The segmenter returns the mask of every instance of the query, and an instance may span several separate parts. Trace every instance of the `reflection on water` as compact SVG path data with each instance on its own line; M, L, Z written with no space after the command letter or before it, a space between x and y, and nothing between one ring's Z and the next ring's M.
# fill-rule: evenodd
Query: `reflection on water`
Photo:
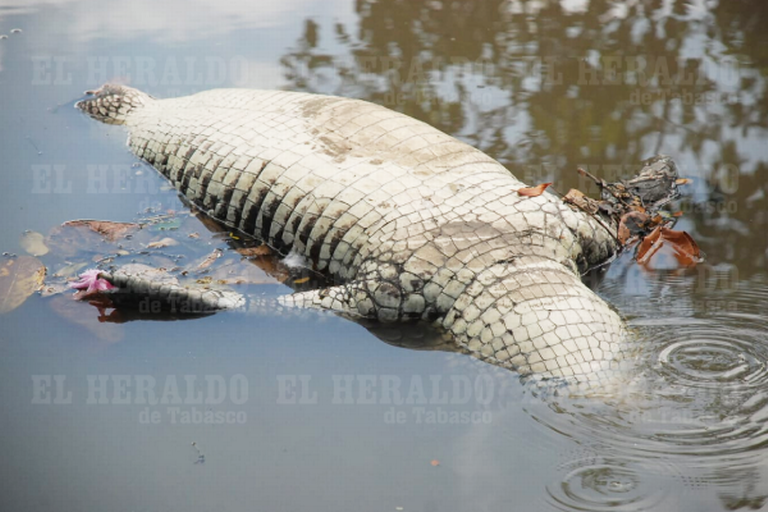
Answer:
M759 37L748 29L768 19L768 6L759 0L743 3L739 9L723 4L710 9L698 2L669 1L658 5L638 2L620 9L613 2L591 1L588 10L573 8L569 2L509 2L500 0L443 3L439 1L389 2L356 2L359 27L322 27L308 20L304 36L283 60L291 88L365 98L422 119L481 148L505 164L524 181L551 181L564 192L571 187L587 189L574 172L579 165L609 179L631 175L631 166L659 152L673 155L684 175L695 178L693 201L682 206L696 226L689 227L713 262L732 261L746 276L764 267L768 241L765 236L768 171L762 144L768 117L768 83L762 73ZM762 250L742 252L733 249L745 244Z
M19 232L29 227L40 230L77 216L128 220L148 204L179 208L172 195L87 194L87 165L130 164L120 142L104 151L105 131L62 111L54 116L45 109L71 100L117 75L161 98L219 86L283 87L368 99L414 116L481 148L530 184L552 181L560 192L591 187L574 172L578 166L610 180L633 175L636 163L658 152L672 155L684 176L694 179L678 227L693 234L708 262L691 272L648 271L620 258L594 288L626 316L641 346L630 385L616 393L593 397L518 387L509 373L454 355L449 369L415 351L387 352L354 326L328 321L328 328L263 317L255 324L222 316L171 325L134 322L124 327L123 340L108 347L51 315L43 320L28 308L3 319L2 384L4 437L24 448L6 450L16 505L36 495L57 496L60 503L140 509L118 492L131 480L147 503L211 509L241 509L263 499L276 509L314 507L320 495L334 510L357 510L364 499L383 509L469 509L650 510L759 510L768 503L768 339L768 274L768 148L765 144L768 126L768 1L654 1L356 0L325 14L328 4L298 1L267 8L238 4L127 3L115 10L93 1L19 2L1 1L0 34L21 25L25 32L0 41L0 87L8 102L0 126L3 169L3 250L12 250ZM67 373L71 379L93 373L172 374L247 373L254 389L248 423L241 431L137 427L134 415L119 407L28 408L30 374ZM419 375L454 372L493 378L493 422L484 426L383 425L378 410L323 405L282 409L274 404L276 374L312 374L317 382L342 373L377 374L403 372ZM74 194L32 193L31 170L36 164L65 164ZM214 76L203 71L205 58L246 63L252 72L242 78L230 68ZM34 82L39 57L50 60L53 77L60 61L72 80ZM206 463L180 478L176 461L194 457L190 442L205 446ZM416 469L411 457L443 459L439 468ZM375 333L395 345L413 345L398 332ZM106 454L106 467L85 454L95 445ZM175 477L183 490L179 495L157 485ZM153 82L139 63L156 62ZM103 73L92 66L106 58ZM79 485L61 484L65 474ZM126 57L127 68L112 61Z
M564 191L571 187L585 188L570 171L586 166L607 177L632 175L628 164L659 152L675 155L684 175L695 179L691 198L683 203L683 228L694 234L709 262L690 274L647 271L620 260L599 290L631 319L641 347L632 384L619 393L590 400L566 393L541 396L547 406L529 411L539 423L581 443L597 443L603 459L571 461L561 483L547 488L557 508L591 510L615 507L634 510L653 508L658 500L651 463L663 462L676 475L696 475L717 483L724 508L732 509L762 504L768 491L763 449L768 441L768 324L765 319L768 294L764 273L768 248L768 155L763 142L768 122L768 77L765 73L765 38L753 29L768 20L768 3L757 1L708 7L702 2L630 3L591 1L588 9L569 8L569 2L359 2L355 5L360 18L358 27L335 26L333 33L308 20L304 37L283 60L293 88L366 98L416 116L489 152L526 181L552 181ZM738 499L731 495L734 478L722 478L738 469L756 481Z

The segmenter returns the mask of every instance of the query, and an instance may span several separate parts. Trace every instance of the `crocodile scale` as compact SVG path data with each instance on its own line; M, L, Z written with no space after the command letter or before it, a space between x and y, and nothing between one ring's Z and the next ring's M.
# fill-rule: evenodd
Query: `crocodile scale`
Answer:
M389 322L418 319L433 323L458 349L495 364L546 377L579 376L615 367L626 349L626 329L619 315L580 280L583 272L607 259L618 250L615 222L599 221L547 192L537 197L520 196L516 191L525 186L502 165L480 151L424 123L397 112L365 101L305 93L235 89L212 90L185 97L159 100L127 86L107 84L76 106L101 122L126 125L131 150L167 177L183 196L219 222L260 239L281 254L296 253L306 257L331 283L327 288L286 295L283 303L328 309L353 318Z

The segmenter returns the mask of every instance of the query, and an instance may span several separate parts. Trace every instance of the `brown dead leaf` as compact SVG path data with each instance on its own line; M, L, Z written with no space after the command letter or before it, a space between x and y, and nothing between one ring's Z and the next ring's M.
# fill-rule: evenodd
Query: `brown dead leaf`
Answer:
M584 193L577 189L572 188L563 198L564 202L575 206L579 209L590 214L596 214L600 207L600 202L587 197Z
M692 182L692 180L687 178L677 178L675 182L676 185L684 185L691 184Z
M644 265L649 260L653 253L659 249L661 245L660 240L662 227L658 226L649 234L644 238L638 247L636 257L637 262Z
M584 197L585 195L583 192L577 189L571 188L568 192L564 197L565 200L575 200L573 199Z
M309 282L310 278L310 277L306 276L308 277L304 277L294 280L293 283L294 285L303 284Z
M625 245L627 241L631 236L629 230L623 222L621 222L618 229L618 239L621 245Z
M267 245L263 244L257 247L239 248L235 250L242 256L248 258L253 257L257 257L268 256L272 255L272 251Z
M123 238L136 230L140 229L141 225L134 223L119 222L88 220L76 220L66 222L61 226L71 227L86 226L93 231L101 235L110 242L114 242Z
M45 266L36 258L29 256L22 256L5 260L0 267L0 314L10 312L23 304L28 297L41 288L46 272Z
M440 465L440 462L437 460L433 460L429 463L434 467L436 467Z
M637 262L643 265L649 265L655 255L664 248L669 249L676 260L681 267L690 267L694 266L701 261L700 249L691 236L686 231L677 231L659 226L647 236L646 236L638 247L636 256Z
M631 211L622 216L620 222L618 230L618 236L619 242L623 245L633 236L635 236L642 232L648 225L651 220L645 212Z
M548 186L553 185L550 181L549 183L544 183L537 185L533 187L527 187L521 188L517 190L518 195L528 197L536 197L541 195Z

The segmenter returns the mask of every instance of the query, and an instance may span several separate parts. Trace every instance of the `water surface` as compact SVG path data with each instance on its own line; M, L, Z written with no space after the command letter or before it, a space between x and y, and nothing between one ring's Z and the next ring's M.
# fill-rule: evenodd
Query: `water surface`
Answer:
M706 255L706 263L686 272L663 260L646 269L624 254L593 286L624 315L643 346L633 386L608 396L584 398L532 391L511 372L451 353L409 350L386 344L363 328L334 317L223 314L181 322L98 323L96 309L75 303L64 316L51 299L35 296L0 320L0 380L3 510L729 510L765 508L768 495L768 273L768 145L767 3L760 1L537 1L284 1L271 7L244 2L125 2L1 0L0 9L0 87L0 169L0 249L21 254L18 238L25 229L45 233L68 219L87 218L132 221L146 211L185 210L177 196L126 150L124 131L92 122L71 108L84 91L115 79L165 98L217 87L279 88L364 98L417 117L487 152L528 183L550 182L563 194L573 187L595 192L575 171L579 166L611 180L633 175L640 161L657 153L672 155L684 176L692 179L677 228L690 232ZM289 291L284 285L266 285L259 290L268 298ZM218 424L205 424L206 413L221 413Z

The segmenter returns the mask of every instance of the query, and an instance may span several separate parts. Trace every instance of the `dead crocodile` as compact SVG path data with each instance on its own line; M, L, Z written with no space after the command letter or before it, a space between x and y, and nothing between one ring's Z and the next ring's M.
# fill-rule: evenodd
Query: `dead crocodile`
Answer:
M547 192L534 198L515 193L525 186L502 165L480 151L410 117L365 101L303 93L233 89L211 90L186 97L159 100L127 86L107 84L76 105L96 120L128 127L130 150L164 174L189 201L223 224L260 239L281 254L296 253L307 258L331 285L286 296L282 303L330 310L354 319L378 323L424 320L437 328L454 348L493 363L543 377L566 377L592 374L616 367L626 349L626 327L617 312L581 282L581 274L609 259L619 249L617 216L601 211L588 213ZM674 165L669 158L656 158L643 169L675 177Z

